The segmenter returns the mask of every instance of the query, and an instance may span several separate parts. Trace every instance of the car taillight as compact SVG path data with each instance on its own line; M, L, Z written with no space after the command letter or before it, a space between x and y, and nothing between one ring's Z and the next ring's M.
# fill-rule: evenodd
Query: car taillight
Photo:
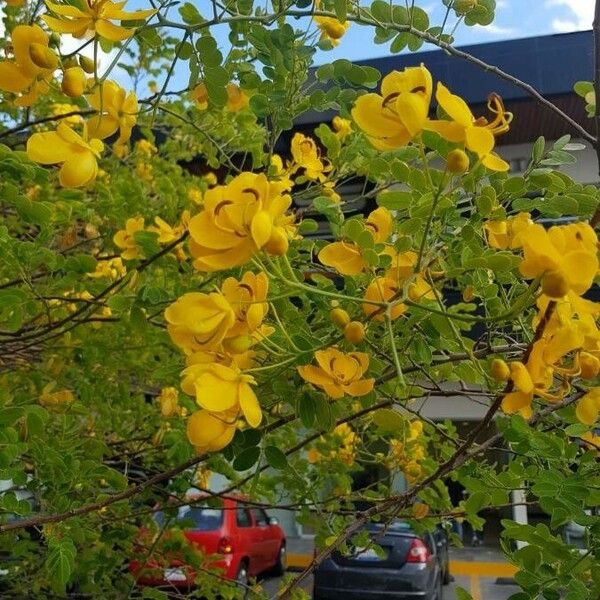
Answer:
M412 563L426 563L430 559L431 555L429 550L426 545L422 540L418 538L414 538L409 549L406 559L407 562Z
M229 537L221 537L218 543L217 552L220 554L233 554L233 540Z

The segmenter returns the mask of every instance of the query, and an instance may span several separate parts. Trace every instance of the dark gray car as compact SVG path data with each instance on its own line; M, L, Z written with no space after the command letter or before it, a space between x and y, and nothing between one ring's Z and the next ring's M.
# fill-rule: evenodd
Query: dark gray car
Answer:
M382 548L384 555L378 555L372 547L354 549L349 556L336 552L315 569L313 600L442 600L442 585L449 577L447 561L447 541L444 531L418 536L406 522L394 521L387 528L380 524L369 524L366 528L373 543Z

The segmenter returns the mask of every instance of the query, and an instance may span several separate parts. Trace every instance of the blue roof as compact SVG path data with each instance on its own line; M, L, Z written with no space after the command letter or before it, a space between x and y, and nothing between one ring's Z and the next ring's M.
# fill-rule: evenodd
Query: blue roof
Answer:
M578 80L593 80L593 36L591 31L584 31L465 46L459 48L531 85L545 95L571 94L573 85ZM483 103L490 92L498 92L506 101L528 97L526 92L512 84L460 58L449 55L441 50L421 52L390 56L362 61L357 63L374 67L384 75L389 72L424 63L432 73L434 80L440 80L469 103Z

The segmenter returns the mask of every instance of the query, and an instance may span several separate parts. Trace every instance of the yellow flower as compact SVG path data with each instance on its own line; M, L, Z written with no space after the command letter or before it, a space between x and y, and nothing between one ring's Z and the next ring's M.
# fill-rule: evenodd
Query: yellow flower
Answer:
M99 258L96 266L96 270L92 273L88 273L88 277L99 278L107 278L113 280L119 279L126 274L127 270L119 256L115 258L107 259Z
M140 258L142 257L140 250L137 245L134 236L136 232L144 231L144 217L128 218L125 225L125 229L117 231L113 238L113 240L116 246L122 249L121 255L123 259L130 260Z
M222 449L230 443L237 429L236 425L237 419L235 415L230 412L212 413L206 410L200 410L193 413L187 420L186 430L187 436L191 444L194 445L198 453L214 452Z
M332 121L332 125L334 130L337 137L341 140L345 139L352 131L352 122L339 116L335 116Z
M136 164L136 174L142 179L149 182L153 181L153 166L145 162L140 162ZM115 144L115 149L123 146L120 144Z
M340 40L344 35L350 26L350 22L341 23L340 21L332 17L316 16L315 15L314 20L321 32L320 40L323 41L328 40L334 48L339 44Z
M293 137L291 143L291 152L293 161L290 172L294 173L300 168L304 169L304 176L308 179L312 180L325 181L327 172L331 171L331 166L328 161L320 159L320 153L313 139L300 133L296 133Z
M70 67L64 70L61 85L61 89L64 94L70 97L76 98L81 96L84 92L87 86L87 79L84 70L78 66Z
M249 99L245 92L236 84L231 82L227 84L226 88L228 99L226 105L226 109L231 112L238 112L249 105Z
M167 330L173 342L187 354L191 354L198 351L218 349L235 322L235 313L228 301L222 294L214 292L209 294L204 293L192 292L183 295L166 309L164 315L167 322Z
M505 220L491 221L484 222L484 228L487 235L488 244L492 247L504 250L508 248L513 249L520 248L522 244L521 241L521 236L533 222L530 217L530 213L522 212Z
M41 405L48 408L60 408L68 406L74 402L74 396L71 390L65 389L55 391L51 391L56 387L56 382L51 382L44 387L38 399Z
M267 180L266 175L244 172L236 177L227 184L209 189L204 195L203 211L193 217L189 222L190 242L190 251L195 258L194 267L201 271L216 271L243 265L262 248L270 253L281 253L287 249L288 239L294 233L293 216L285 214L291 204L291 196L282 193L285 187L280 183Z
M155 222L156 226L149 226L147 230L158 234L158 242L161 244L168 244L173 242L181 237L187 229L189 223L190 217L189 211L185 210L182 214L180 223L175 226L171 226L159 217L155 217Z
M129 148L127 144L114 144L113 147L113 152L116 157L122 160L126 158L129 152Z
M156 146L146 139L141 139L136 142L135 147L137 151L149 157L158 152ZM137 99L136 104L135 110L137 111ZM134 94L132 91L129 95Z
M183 378L181 387L185 393L196 398L197 405L211 412L236 411L240 410L251 427L257 427L262 419L262 412L255 394L251 386L256 384L254 378L241 372L237 368L215 363L205 363L187 367L182 373Z
M172 387L166 387L161 389L160 394L157 399L160 404L161 415L166 418L168 418L179 414L180 408L178 405L178 392L176 388Z
M209 99L208 94L208 90L205 83L201 82L190 92L190 97L197 102L198 106L196 107L200 110L206 110L208 107L208 101Z
M531 415L531 406L534 396L538 396L551 402L555 402L561 399L564 394L564 388L559 389L558 394L552 394L548 391L552 387L554 371L562 370L558 365L564 356L581 348L584 341L584 335L575 324L566 324L550 334L546 333L543 337L535 342L526 365L519 362L513 362L509 364L511 378L517 390L506 394L502 401L502 410L508 414L519 412L527 418Z
M74 112L78 112L82 109L76 105L61 103L56 103L51 106L52 114L55 116L65 115ZM82 116L76 114L64 118L61 120L69 125L75 125L79 124L82 120Z
M329 396L334 399L339 399L345 395L354 396L363 396L369 393L374 387L375 379L363 379L363 375L368 370L369 358L367 354L359 352L344 353L333 347L326 350L316 351L314 356L319 366L307 365L297 367L300 376L306 381L322 389Z
M381 86L381 95L373 93L366 94L358 98L352 111L352 117L374 147L380 150L391 150L403 146L420 133L426 124L432 92L432 81L430 72L422 65L418 67L407 67L402 72L393 71L383 78Z
M64 187L83 187L94 181L98 172L97 160L104 148L102 141L95 139L88 140L84 130L84 137L80 136L65 123L60 123L55 132L34 133L27 141L27 155L32 161L47 165L62 163L59 173L59 182Z
M564 281L567 288L580 295L584 293L590 288L599 268L597 253L597 236L592 227L585 223L575 223L567 225L554 226L547 231L542 225L534 224L528 227L526 235L522 236L521 241L523 247L524 257L519 267L520 273L529 280L551 272L556 280L560 276Z
M341 201L341 197L339 193L335 189L336 182L332 181L325 181L322 186L321 191L322 195L327 197L332 203L339 204Z
M14 60L0 60L0 90L20 95L15 101L15 105L26 107L32 105L40 94L46 93L49 89L49 84L54 68L41 68L34 63L30 54L32 45L38 44L48 48L49 36L38 25L18 25L12 30L11 45L14 55Z
M116 144L122 144L130 138L132 130L136 123L137 119L138 106L136 94L132 91L127 94L123 88L113 81L105 81L99 85L87 99L91 107L100 113L91 117L88 122L88 129L92 137L103 139L112 135L119 129L119 135ZM154 148L147 140L139 140L138 147L143 142Z
M195 188L189 188L187 192L187 198L195 204L200 205L201 205L203 201L203 197L202 193L199 189Z
M366 289L364 297L365 301L362 306L364 312L367 317L377 313L373 318L374 320L381 321L385 319L385 308L372 303L375 302L389 302L393 299L397 299L400 288L396 281L388 277L375 277ZM405 304L398 302L390 310L390 315L391 319L396 319L406 312L407 308Z
M488 99L488 108L495 116L494 120L490 123L483 117L475 119L470 109L464 100L458 96L451 93L442 83L438 82L436 92L436 99L441 108L447 113L451 120L432 120L427 123L425 128L435 131L445 139L451 142L464 143L466 148L476 153L484 166L495 171L505 171L509 170L509 164L492 152L495 144L494 136L507 132L513 115L505 110L501 98L493 93Z
M576 416L581 423L591 426L597 422L600 411L600 388L594 388L582 397L579 401L576 407Z
M341 275L356 275L364 270L369 265L363 257L359 246L355 244L341 241L330 243L321 250L318 255L319 261L323 264L335 268ZM385 242L389 237L393 229L393 217L388 209L381 207L371 212L365 223L365 229L370 232L373 237L375 243L380 244Z
M57 17L46 14L41 17L51 30L60 33L68 33L78 38L84 37L88 32L114 42L121 41L130 37L135 33L136 27L128 28L113 23L112 21L136 21L143 20L157 13L156 9L151 9L128 12L124 11L123 7L126 2L113 2L109 0L89 0L82 4L82 9L72 5L54 2L46 0L46 5Z
M270 307L266 301L268 289L268 278L264 272L257 274L246 272L240 281L231 276L222 283L221 290L235 313L235 322L227 334L228 339L253 333L259 328Z

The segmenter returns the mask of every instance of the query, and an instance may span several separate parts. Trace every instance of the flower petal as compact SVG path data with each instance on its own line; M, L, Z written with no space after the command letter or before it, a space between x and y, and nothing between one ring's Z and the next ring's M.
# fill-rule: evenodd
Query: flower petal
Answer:
M256 396L252 388L247 383L239 383L239 404L246 420L251 427L258 427L262 420L262 412Z
M85 151L73 154L65 161L59 172L59 178L60 184L64 187L83 187L90 183L96 178L98 170L97 160L93 153Z

